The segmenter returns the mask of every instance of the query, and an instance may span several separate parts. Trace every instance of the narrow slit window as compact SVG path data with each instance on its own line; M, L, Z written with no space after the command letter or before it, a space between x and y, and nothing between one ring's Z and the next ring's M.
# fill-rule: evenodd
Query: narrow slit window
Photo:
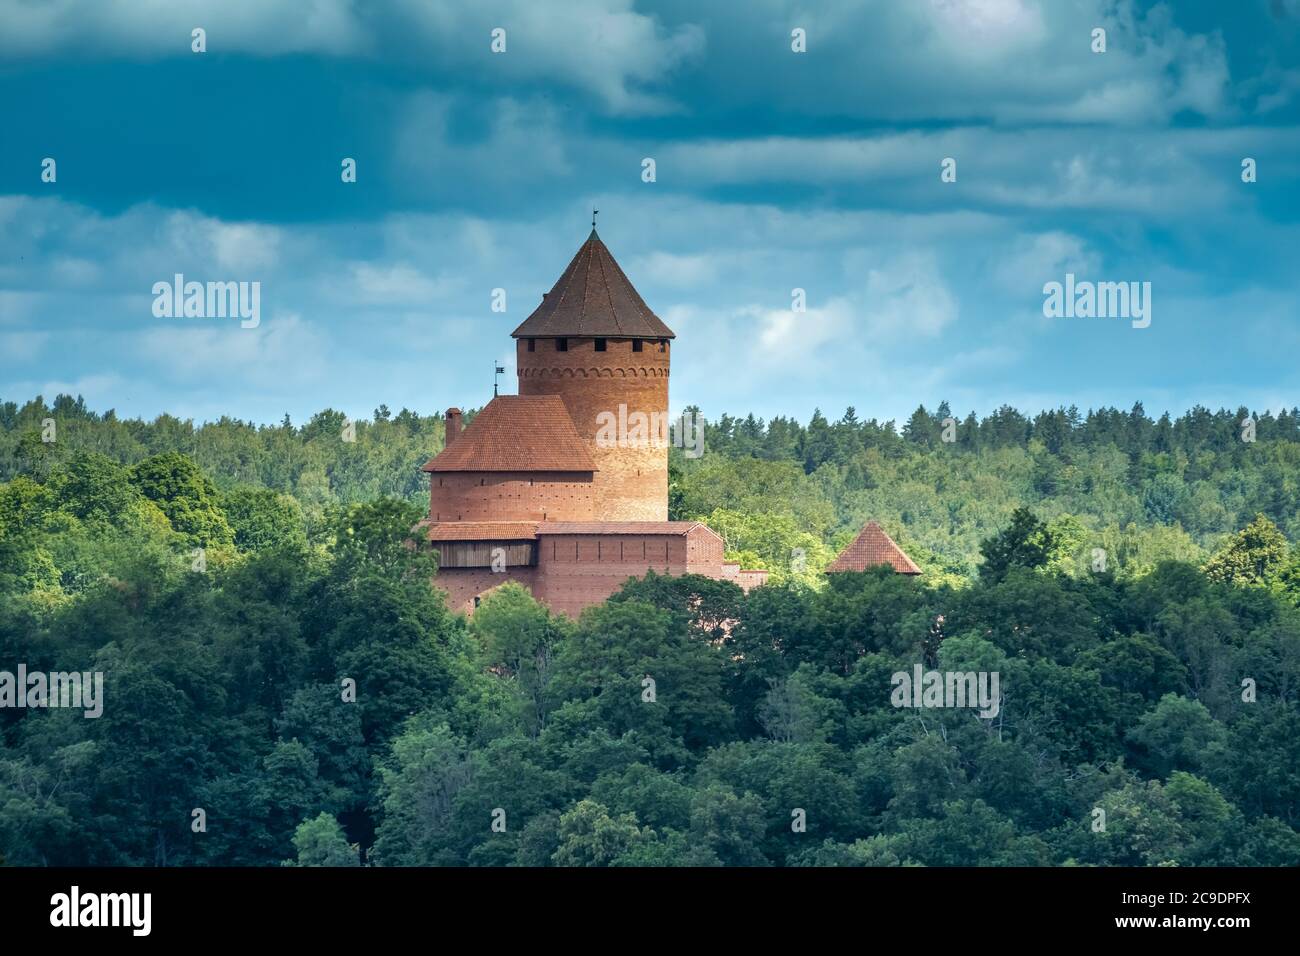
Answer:
M527 341L527 352L536 352L536 339L530 337Z
M641 339L632 339L632 350L635 354L643 351L643 343Z
M598 352L603 352L607 350L606 345L606 339L602 338L596 338L594 341L594 350Z
M568 342L567 338L560 338L556 340L556 350L559 352L568 352Z

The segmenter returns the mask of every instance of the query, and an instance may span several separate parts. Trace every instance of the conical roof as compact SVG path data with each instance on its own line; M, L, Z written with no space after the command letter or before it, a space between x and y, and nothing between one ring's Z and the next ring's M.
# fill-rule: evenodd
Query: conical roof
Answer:
M512 337L545 337L675 338L674 334L647 306L593 228L592 232L553 287L533 313L512 333Z
M920 574L921 570L875 521L869 521L855 539L826 569L827 574L845 571L862 571L869 567L884 564L891 566L898 574Z

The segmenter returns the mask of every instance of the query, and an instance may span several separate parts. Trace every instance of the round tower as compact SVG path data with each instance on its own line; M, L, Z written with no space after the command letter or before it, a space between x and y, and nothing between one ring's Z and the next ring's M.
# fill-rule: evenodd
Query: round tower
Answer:
M668 385L672 332L645 304L594 230L537 309L515 331L520 395L555 395L562 399L580 437L586 442L596 467L592 491L598 521L667 521L669 420Z

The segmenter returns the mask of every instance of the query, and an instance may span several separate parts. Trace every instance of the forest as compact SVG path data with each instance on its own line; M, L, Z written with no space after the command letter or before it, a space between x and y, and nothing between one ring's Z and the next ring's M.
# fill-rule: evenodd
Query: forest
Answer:
M103 716L67 709L0 708L0 859L5 865L604 866L1300 865L1300 414L1196 409L1176 418L1113 409L956 416L942 403L901 423L859 420L852 407L837 421L719 417L707 424L702 458L671 458L670 516L703 520L725 537L729 556L772 571L770 585L744 594L730 582L648 575L575 620L552 614L513 584L492 593L471 620L449 612L437 589L435 556L411 539L428 501L419 466L443 446L443 419L382 407L364 422L327 409L302 425L122 419L64 396L0 405L0 670L103 673ZM960 708L895 708L890 676L915 667L999 674L1002 701L995 718ZM925 572L916 578L875 570L826 576L824 567L867 519L878 519Z

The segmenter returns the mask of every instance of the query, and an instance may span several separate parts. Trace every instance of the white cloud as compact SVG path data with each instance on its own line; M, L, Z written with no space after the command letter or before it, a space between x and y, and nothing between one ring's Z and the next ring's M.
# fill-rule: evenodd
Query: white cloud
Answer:
M202 383L200 387L232 393L244 387L281 389L287 386L317 384L329 378L325 335L293 312L264 317L257 328L243 329L237 319L160 319L157 326L134 335L141 356L150 362L157 377L177 382Z
M218 4L197 0L45 0L39 4L21 0L0 0L0 52L13 56L36 56L66 50L86 50L113 55L191 55L191 30L200 26L207 32L209 52L245 52L260 55L313 52L342 55L356 53L366 44L353 0L225 0Z
M1164 3L1140 11L1132 0L1073 0L1069 3L1022 0L827 0L792 11L780 0L749 0L741 11L738 4L700 4L690 11L707 33L710 57L692 77L699 79L695 96L724 113L764 108L820 116L866 118L894 122L922 119L1018 124L1029 118L1059 123L1085 120L1105 103L1111 108L1104 121L1129 126L1167 121L1184 108L1217 120L1233 112L1227 56L1222 35L1188 33L1177 26ZM808 32L808 54L790 54L787 22L796 19ZM1091 30L1100 26L1108 30L1108 50L1103 55L1091 52Z
M1066 273L1071 271L1082 278L1094 274L1099 266L1099 257L1087 247L1085 240L1068 232L1054 231L1017 237L1010 247L1000 253L995 275L1004 288L1016 295L1037 294L1046 281L1059 280Z
M425 72L459 77L490 69L508 85L557 81L588 92L609 112L660 112L674 107L653 89L677 66L699 55L704 47L704 32L690 23L667 30L655 17L635 11L633 0L570 0L550 4L524 0L305 0L107 0L0 0L0 56L37 57L72 51L110 57L191 57L191 30L202 26L210 54L241 53L262 56L308 53L345 57L363 56L406 62ZM507 52L495 55L490 52L491 30L498 26L507 30Z
M716 263L712 257L701 255L681 255L658 251L630 260L626 268L663 285L675 287L693 287L714 281L717 275Z
M901 255L892 261L869 272L862 302L862 318L869 335L886 337L917 336L931 339L957 318L958 309L956 300L941 276L934 255L925 252L913 251Z
M435 58L446 67L493 71L510 80L559 81L590 91L612 112L659 112L672 107L663 97L647 91L680 64L701 54L705 36L697 26L687 24L667 31L653 17L635 11L633 0L567 0L563 3L539 3L534 0L495 0L470 7L460 0L400 0L394 5L399 16L419 38L423 56ZM489 42L492 28L506 29L507 52L491 54Z
M354 299L370 305L383 305L398 304L432 306L444 293L447 285L404 262L387 265L360 263L352 265L351 278Z
M488 134L475 139L453 133L452 126L457 101L455 96L423 89L406 97L396 135L393 159L395 177L413 195L463 198L468 187L483 193L523 192L541 183L551 183L572 171L554 110L542 102L527 104L508 98L486 102ZM485 107L481 101L473 107L478 112Z
M1034 46L1043 40L1047 31L1040 9L1022 0L931 0L916 4L918 12L950 54L974 60L998 59L1010 52Z
M847 301L836 297L821 307L812 307L803 312L796 312L789 308L761 310L754 306L741 311L740 315L754 317L758 326L758 346L768 360L767 364L779 364L793 362L812 357L821 347L836 341L843 341L849 330L852 311Z

